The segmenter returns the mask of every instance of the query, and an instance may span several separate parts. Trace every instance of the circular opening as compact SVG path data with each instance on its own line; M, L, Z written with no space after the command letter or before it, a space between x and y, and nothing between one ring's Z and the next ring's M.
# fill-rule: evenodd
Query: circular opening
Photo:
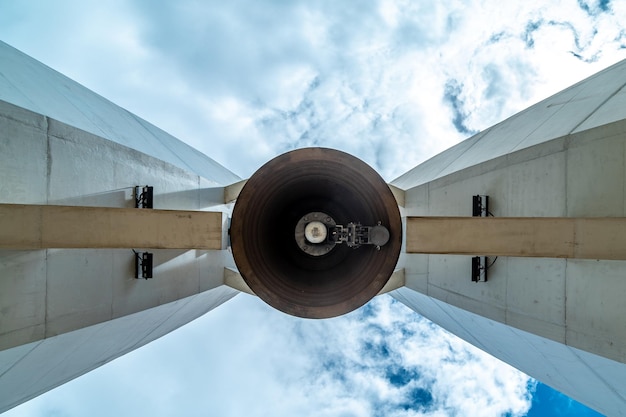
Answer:
M243 278L257 295L269 304L284 312L301 317L330 317L346 313L360 307L379 292L393 272L401 248L401 222L396 202L387 185L377 173L360 160L342 152L320 148L308 148L287 153L272 160L262 167L248 180L235 205L231 225L231 240L235 261ZM302 249L294 232L299 222L310 213L327 214L337 225L355 221L365 224L382 224L390 230L389 243L379 250L368 244L354 250L344 245L337 245L329 251L314 256ZM313 219L325 227L322 219ZM312 240L320 239L311 232ZM304 237L315 247L316 242Z

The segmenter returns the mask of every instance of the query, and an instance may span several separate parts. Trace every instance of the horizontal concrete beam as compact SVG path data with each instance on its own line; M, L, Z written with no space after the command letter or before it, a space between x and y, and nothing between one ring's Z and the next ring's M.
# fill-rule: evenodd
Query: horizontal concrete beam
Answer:
M626 260L626 218L518 218L470 217L408 217L406 225L406 253L439 254L454 254L496 256L565 258L617 260Z
M222 249L222 212L212 212L117 208L40 205L26 205L0 204L0 248L27 250L49 248L115 248L172 249Z

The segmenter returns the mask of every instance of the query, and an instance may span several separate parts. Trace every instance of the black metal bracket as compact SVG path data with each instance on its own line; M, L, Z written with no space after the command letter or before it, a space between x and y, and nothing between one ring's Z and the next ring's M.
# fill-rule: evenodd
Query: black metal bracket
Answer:
M472 197L473 201L472 206L472 217L486 217L490 215L489 208L489 195L476 195Z
M153 253L145 252L137 252L133 250L135 257L135 279L143 278L147 280L153 278Z
M153 186L135 186L135 208L153 209Z
M341 243L345 242L348 247L357 248L362 245L374 245L378 250L389 241L389 232L387 228L381 225L380 221L374 226L364 226L359 223L350 222L347 226L337 225L330 230L330 239L336 243Z
M472 257L472 271L471 280L474 282L487 282L487 272L488 268L487 263L487 257L481 256Z
M477 256L472 258L472 263L471 280L474 282L487 282L488 278L487 270L496 262L497 258L496 256L490 264L487 264L488 260L487 256ZM483 217L494 216L489 210L489 195L474 195L472 198L472 217Z

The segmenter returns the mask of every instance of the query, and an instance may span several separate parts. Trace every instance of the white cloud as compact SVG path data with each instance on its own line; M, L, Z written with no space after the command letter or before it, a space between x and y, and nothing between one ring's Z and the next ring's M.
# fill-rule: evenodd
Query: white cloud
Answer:
M539 0L502 6L497 0L426 3L388 0L376 2L257 2L253 4L182 1L155 5L146 1L108 3L95 8L70 0L35 11L17 1L7 2L20 12L17 19L6 18L5 39L205 152L246 178L270 157L297 146L327 146L351 152L375 167L389 180L466 137L472 131L483 130L527 106L626 56L626 7L619 2L586 3L562 0L548 5ZM49 46L42 43L40 37L28 33L52 33ZM446 99L446 91L456 93Z
M174 414L236 416L358 416L471 415L475 416L522 415L529 409L528 377L459 340L428 322L388 296L378 297L367 306L344 317L327 320L303 320L278 313L250 296L239 296L200 319L176 331L172 336L161 339L15 409L6 416L49 415L55 410L62 410L67 417L86 415L138 415L165 416Z

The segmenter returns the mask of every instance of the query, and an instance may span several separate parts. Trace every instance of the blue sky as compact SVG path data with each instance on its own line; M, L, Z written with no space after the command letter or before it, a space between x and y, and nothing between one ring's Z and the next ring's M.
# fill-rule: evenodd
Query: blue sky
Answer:
M390 180L437 153L617 61L626 58L625 2L577 0L509 2L490 0L446 1L288 1L228 2L182 0L171 2L109 0L105 2L3 0L0 4L0 39L54 68L194 146L246 178L264 162L285 151L306 146L327 146L347 151L363 159ZM330 416L557 415L594 415L588 410L443 331L390 298L382 297L346 317L320 321L295 319L270 309L254 298L242 294L211 313L164 338L12 410L6 416L155 415L286 416L301 415Z

